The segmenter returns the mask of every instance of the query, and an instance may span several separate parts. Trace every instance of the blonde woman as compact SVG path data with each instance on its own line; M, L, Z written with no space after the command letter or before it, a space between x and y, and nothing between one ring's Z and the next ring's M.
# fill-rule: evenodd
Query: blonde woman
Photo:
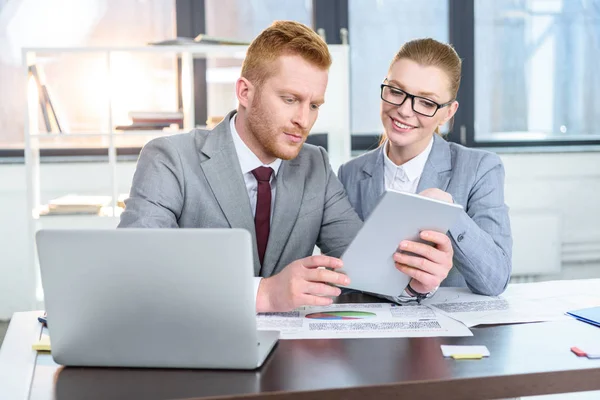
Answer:
M468 286L475 294L498 295L506 288L511 272L512 240L507 206L504 202L504 170L501 160L496 154L481 150L471 149L447 141L439 135L439 128L452 119L459 105L456 99L461 77L461 60L451 46L432 39L419 39L404 43L392 61L386 77L381 85L381 118L384 128L382 143L378 148L342 165L338 174L356 211L363 220L368 217L383 192L387 189L416 193L439 200L461 204L465 208L462 217L448 232L454 251L453 266L450 271L440 268L425 258L421 267L415 268L416 263L409 254L396 261L396 267L413 278L404 294L409 297L428 297L434 293L440 281L442 286Z

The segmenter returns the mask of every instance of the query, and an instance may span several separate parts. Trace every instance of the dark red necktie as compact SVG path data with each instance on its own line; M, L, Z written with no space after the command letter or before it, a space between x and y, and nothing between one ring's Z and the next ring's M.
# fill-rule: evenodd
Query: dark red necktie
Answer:
M271 193L270 178L274 169L261 166L251 171L257 180L258 184L257 193L257 198L255 216L255 228L258 252L261 265L262 266L267 245L270 229L271 199Z

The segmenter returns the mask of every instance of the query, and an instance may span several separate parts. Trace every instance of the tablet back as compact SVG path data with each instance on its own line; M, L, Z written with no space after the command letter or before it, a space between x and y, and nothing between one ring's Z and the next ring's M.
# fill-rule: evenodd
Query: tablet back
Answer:
M410 277L399 271L395 268L393 256L401 241L406 240L424 242L419 237L419 233L424 230L431 230L446 233L455 222L462 211L462 206L432 199L414 194L388 190L381 197L377 205L365 222L362 228L342 256L344 266L341 271L347 274L351 278L351 283L348 287L359 290L389 296L399 296L410 281Z

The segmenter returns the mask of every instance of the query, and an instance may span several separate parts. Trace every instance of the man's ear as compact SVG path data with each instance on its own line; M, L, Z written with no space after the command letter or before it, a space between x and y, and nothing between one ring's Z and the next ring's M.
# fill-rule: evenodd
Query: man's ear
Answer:
M243 108L248 108L248 104L252 101L254 94L255 89L252 83L244 77L240 77L236 82L236 95L239 103Z

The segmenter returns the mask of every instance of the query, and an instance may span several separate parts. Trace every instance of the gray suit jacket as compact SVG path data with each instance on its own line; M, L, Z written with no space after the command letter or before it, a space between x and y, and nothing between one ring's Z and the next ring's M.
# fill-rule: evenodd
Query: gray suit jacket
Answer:
M455 202L462 205L465 211L456 224L448 232L454 248L454 266L442 286L467 286L475 293L487 295L497 295L503 292L509 280L511 272L512 240L507 206L504 202L504 170L501 160L496 154L481 150L470 149L454 143L450 143L435 134L432 150L427 161L417 189L417 193L429 188L438 188L451 194ZM361 218L367 218L385 189L384 174L384 146L362 155L341 166L338 175L348 194L350 201Z
M363 224L349 202L342 186L330 167L326 153L322 148L305 144L295 159L282 162L276 178L276 193L270 233L262 270L259 261L255 238L255 228L250 202L230 131L231 112L213 131L195 129L188 133L154 139L145 146L140 155L126 207L121 216L119 227L166 228L243 228L250 232L254 240L254 270L256 276L268 277L278 272L291 262L312 255L315 244L326 254L339 257Z

